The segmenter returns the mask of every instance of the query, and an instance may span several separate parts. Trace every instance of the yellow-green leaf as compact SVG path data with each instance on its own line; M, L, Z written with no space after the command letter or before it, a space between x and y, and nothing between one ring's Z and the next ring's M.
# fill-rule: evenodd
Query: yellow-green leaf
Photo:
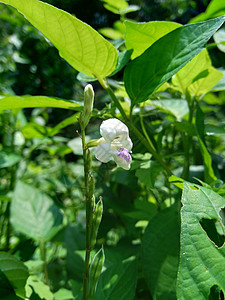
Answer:
M169 22L159 21L138 23L129 21L125 21L126 32L125 35L125 43L128 50L133 48L132 59L133 59L139 56L157 40L168 33L181 26L180 24L173 22Z
M182 93L185 94L187 89L191 95L195 96L199 96L208 92L212 89L215 85L223 76L222 72L219 71L212 66L210 58L206 49L204 49L196 56L186 65L179 71L175 75L172 80L174 87Z
M34 96L27 95L23 96L7 96L0 98L0 112L7 109L25 108L32 107L52 107L69 109L74 110L81 110L82 106L76 102L75 101L62 99L54 98L43 96Z
M94 76L103 78L110 74L116 67L118 55L114 46L105 39L96 31L90 26L66 12L48 4L37 0L5 0L0 2L11 5L24 15L26 19L46 36L54 45L59 51L59 53L69 64L79 71L91 76Z

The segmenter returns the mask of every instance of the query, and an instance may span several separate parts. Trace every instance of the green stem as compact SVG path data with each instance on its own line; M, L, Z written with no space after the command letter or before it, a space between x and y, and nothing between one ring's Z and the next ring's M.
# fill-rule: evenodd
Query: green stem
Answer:
M141 142L146 148L154 157L166 171L169 176L173 175L172 174L172 172L170 169L161 157L156 151L150 139L148 137L148 141L146 138L137 128L127 116L124 111L120 103L112 90L107 84L105 81L100 78L98 78L99 81L102 86L109 94L111 98L112 99L119 110L124 120L127 124L128 126L134 133L139 139Z
M189 180L190 172L190 153L192 142L192 137L187 133L184 139L185 157L183 173L182 174L182 178L186 180ZM195 100L193 99L189 99L188 103L189 105L189 117L188 121L191 126L192 123L195 106Z
M43 262L43 268L45 279L46 284L49 285L48 273L47 268L46 254L46 250L45 243L42 239L40 242L40 244L41 258Z
M81 135L83 151L84 172L85 189L86 217L86 246L85 265L83 281L83 300L87 300L88 294L89 271L90 261L90 253L91 251L89 243L90 227L90 222L91 204L91 200L89 195L89 191L88 186L89 188L88 179L89 169L89 165L87 153L86 145L85 140L85 129L81 127Z

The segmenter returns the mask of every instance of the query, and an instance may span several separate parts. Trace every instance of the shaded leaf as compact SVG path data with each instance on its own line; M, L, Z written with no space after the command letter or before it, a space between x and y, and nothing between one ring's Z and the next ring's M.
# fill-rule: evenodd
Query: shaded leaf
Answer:
M62 222L62 215L59 209L55 205L52 199L45 194L39 191L35 188L22 182L18 182L15 189L11 206L11 222L16 230L37 241L48 241L57 233L61 226Z
M1 292L3 288L10 289L10 293L11 292L11 288L18 296L22 297L25 297L25 285L29 274L28 271L27 267L15 257L5 252L0 252L0 276L1 280L0 287ZM7 284L6 286L3 286L3 283ZM8 283L11 283L9 287Z
M145 231L142 242L142 262L146 281L154 299L165 299L172 300L176 299L176 282L179 258L179 219L177 205L176 203L175 205L160 212L150 221Z
M149 161L141 163L139 168L135 173L135 174L138 178L140 182L145 184L146 185L151 188L154 188L156 179L162 170L161 166L157 162L148 160Z
M0 293L1 297L4 297L4 300L13 300L17 299L16 296L16 295L12 286L7 278L4 273L0 270Z
M194 185L195 189L190 183L184 182L183 188L181 216L181 239L180 262L178 273L177 294L179 300L188 299L186 300L193 299L203 300L208 299L211 287L217 285L221 287L224 293L225 289L225 247L218 248L209 238L200 224L200 222L203 218L216 220L224 234L224 226L221 219L220 211L225 205L225 200L213 191L206 188Z
M21 156L15 153L7 153L2 151L0 154L0 168L3 168L12 166L19 162L21 160Z
M150 102L160 110L168 113L173 115L179 120L181 120L189 111L189 109L187 101L182 99L164 99L160 100L150 100Z
M218 30L213 36L214 39L217 44L217 46L220 51L225 52L225 29L221 28L223 29Z
M49 137L52 130L50 127L45 126L35 123L32 122L27 124L21 129L21 131L26 139L40 138Z
M133 300L135 292L137 280L137 262L133 257L123 262L119 261L111 267L108 268L101 274L94 299L97 300Z

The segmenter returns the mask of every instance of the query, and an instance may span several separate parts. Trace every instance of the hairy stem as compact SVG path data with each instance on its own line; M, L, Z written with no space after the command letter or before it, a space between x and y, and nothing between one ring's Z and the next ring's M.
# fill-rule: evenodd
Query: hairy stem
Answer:
M41 258L43 262L43 268L45 279L46 284L49 285L48 273L47 268L46 254L46 250L45 243L42 239L40 242L40 244Z
M90 259L90 253L91 251L89 243L90 228L90 224L91 204L91 200L89 194L88 176L89 172L89 165L87 151L90 151L86 149L85 136L85 129L81 127L81 133L83 152L84 172L85 189L86 217L86 246L85 265L83 281L83 300L87 300L88 294L89 271Z

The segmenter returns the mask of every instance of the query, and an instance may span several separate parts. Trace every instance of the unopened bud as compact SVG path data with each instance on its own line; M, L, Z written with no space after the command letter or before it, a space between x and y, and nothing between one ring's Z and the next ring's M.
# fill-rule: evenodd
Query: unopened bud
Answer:
M89 84L85 87L84 92L84 126L86 127L90 119L91 113L93 109L94 96L94 92L93 88L91 84Z
M89 284L88 299L94 299L95 292L98 280L103 268L105 257L103 247L96 253L96 254L93 259L90 267L89 274Z
M100 199L95 206L92 218L92 221L90 235L90 247L91 249L95 246L96 242L97 235L100 223L102 218L103 210L103 203L101 197Z

